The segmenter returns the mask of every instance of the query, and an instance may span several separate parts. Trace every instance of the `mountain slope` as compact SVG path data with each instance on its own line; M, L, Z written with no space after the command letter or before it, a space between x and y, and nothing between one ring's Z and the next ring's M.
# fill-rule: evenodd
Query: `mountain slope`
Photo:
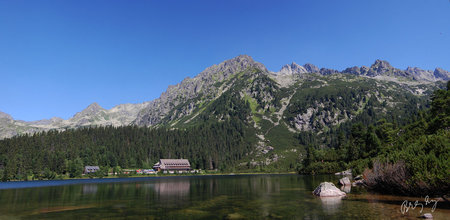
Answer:
M271 72L266 69L263 64L257 62L247 55L241 55L206 69L193 78L187 78L178 84L168 88L158 99L140 104L123 104L107 110L94 103L68 120L57 118L28 122L13 119L4 114L0 115L0 139L22 134L30 134L41 131L58 130L88 126L124 126L132 124L140 126L165 127L181 127L195 123L202 123L196 119L203 117L201 113L231 89L235 92L234 96L249 103L254 126L258 128L262 126L256 122L267 121L286 125L286 129L293 131L310 131L340 124L356 115L344 109L328 110L333 101L310 100L297 105L309 108L293 110L294 103L289 105L291 101L302 99L303 90L311 92L318 89L315 93L335 93L336 89L332 90L326 89L335 84L330 82L339 81L340 88L346 88L346 84L350 84L356 82L369 83L378 88L376 93L372 94L366 89L354 99L359 103L348 104L344 108L363 108L367 100L374 97L390 106L398 102L395 97L385 98L383 91L390 91L399 89L399 93L409 94L417 97L426 96L433 90L442 86L441 81L449 80L450 72L437 68L433 71L425 70L415 67L408 67L405 71L393 67L386 61L378 60L369 67L356 67L348 68L343 71L317 67L312 64L299 65L295 63L283 66L279 72ZM317 116L310 122L312 116L318 114L326 106L327 112ZM286 116L289 120L280 120ZM327 92L320 92L323 88ZM359 85L354 84L354 89Z

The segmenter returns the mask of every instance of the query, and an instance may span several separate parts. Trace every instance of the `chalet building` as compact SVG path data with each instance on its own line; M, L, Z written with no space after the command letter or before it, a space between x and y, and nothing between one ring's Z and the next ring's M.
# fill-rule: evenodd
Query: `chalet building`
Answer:
M84 174L94 173L100 170L99 166L85 166L84 170Z
M153 166L153 169L157 171L169 172L172 173L171 171L183 172L187 172L191 170L191 167L189 161L186 159L160 159L160 161Z

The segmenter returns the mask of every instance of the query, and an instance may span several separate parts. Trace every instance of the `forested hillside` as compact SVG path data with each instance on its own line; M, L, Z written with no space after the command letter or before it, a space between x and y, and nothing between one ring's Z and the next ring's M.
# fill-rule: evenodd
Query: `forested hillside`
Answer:
M106 127L84 128L62 132L52 131L35 134L31 136L22 136L4 140L0 142L0 168L3 181L8 180L23 180L31 176L38 178L45 178L44 171L50 171L58 175L65 174L75 177L80 175L84 165L98 165L103 167L142 168L150 168L161 158L189 158L193 168L200 169L222 169L235 166L237 161L241 160L252 148L253 131L249 129L239 120L232 118L232 119L216 123L207 123L187 129L155 129L133 126L120 127L116 128L111 126Z
M414 116L412 121L403 126L382 119L373 125L365 126L361 123L354 124L351 129L351 133L349 139L342 139L337 148L320 149L313 146L308 146L306 157L298 167L300 173L330 173L335 171L337 166L340 169L353 168L354 173L364 173L365 180L369 187L375 190L397 194L418 195L447 195L450 191L450 82L447 82L447 88L435 91L431 98L431 108Z
M331 173L350 168L359 173L372 164L373 159L388 151L402 139L399 135L407 131L404 126L422 120L427 127L433 119L423 112L430 107L430 97L436 89L442 88L446 85L436 77L430 81L413 79L407 72L391 67L387 62L377 61L366 74L355 72L342 72L320 69L310 64L301 67L295 63L277 73L269 72L263 65L254 61L248 56L243 55L208 68L194 78L187 78L177 85L172 86L157 99L139 106L125 105L106 111L95 103L69 120L81 126L76 128L44 126L46 122L40 122L45 132L15 136L0 141L0 173L4 180L24 179L31 176L37 177L63 175L78 176L83 165L99 165L106 168L149 168L160 158L186 158L190 160L194 168L227 171L276 172ZM18 124L10 117L0 114L0 130L4 127L11 129ZM112 121L110 117L130 124L120 126L104 126Z

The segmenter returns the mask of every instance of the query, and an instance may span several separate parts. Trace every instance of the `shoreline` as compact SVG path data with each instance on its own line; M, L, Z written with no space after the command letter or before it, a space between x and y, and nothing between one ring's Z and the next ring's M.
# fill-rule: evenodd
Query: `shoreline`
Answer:
M14 181L0 182L0 190L9 189L36 188L37 187L60 186L65 185L80 184L101 183L128 182L132 182L143 181L147 179L172 178L177 177L181 178L186 177L197 177L220 176L241 176L264 175L298 175L297 173L293 172L262 173L218 173L196 174L190 174L186 175L180 174L149 175L141 175L119 176L108 176L100 178L97 177L93 178L86 177L76 178L70 178L47 180L38 180L18 181Z

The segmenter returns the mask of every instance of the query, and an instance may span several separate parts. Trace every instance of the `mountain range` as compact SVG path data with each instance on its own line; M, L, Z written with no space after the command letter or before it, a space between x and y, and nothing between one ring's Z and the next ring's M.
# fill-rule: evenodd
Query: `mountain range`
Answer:
M433 70L425 70L415 67L409 67L405 70L392 67L387 61L377 60L369 67L349 67L342 71L318 67L312 64L299 65L294 63L283 66L278 72L271 72L262 64L253 60L250 56L242 55L207 68L196 76L171 86L157 99L139 104L122 104L106 110L95 102L66 121L58 117L36 121L26 121L16 120L6 113L0 112L0 139L8 138L19 135L51 130L62 130L90 126L124 126L129 125L179 128L203 122L207 120L222 120L239 109L233 109L236 100L245 102L251 110L244 120L252 124L260 140L259 149L263 152L269 152L274 146L266 136L277 127L281 127L292 134L311 131L324 133L331 128L353 120L368 111L368 106L381 114L390 114L395 110L414 103L419 109L425 106L429 95L436 89L443 86L445 81L450 80L450 72L439 68ZM217 103L224 103L230 106L218 106ZM380 105L373 105L374 101Z

